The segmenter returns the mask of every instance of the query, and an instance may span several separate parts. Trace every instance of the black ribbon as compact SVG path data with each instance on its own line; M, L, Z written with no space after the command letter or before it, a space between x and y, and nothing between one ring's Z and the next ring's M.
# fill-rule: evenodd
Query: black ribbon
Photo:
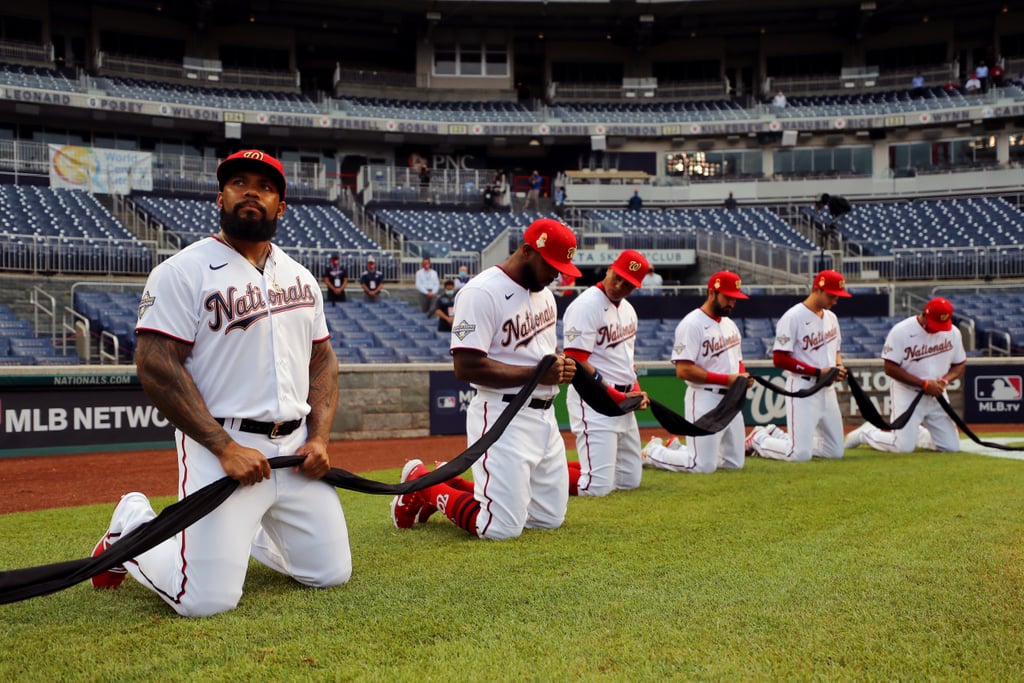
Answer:
M238 481L225 476L166 508L155 518L126 534L98 556L29 568L0 572L0 605L60 591L120 565L156 546L197 521L220 505L238 486ZM390 484L364 478L340 468L333 468L321 479L335 487L369 494L394 495L411 493L448 480L465 471L498 439L518 412L529 399L540 379L556 360L555 356L546 356L539 363L530 379L507 405L490 429L464 451L444 465L421 477L402 483ZM302 462L304 456L283 456L268 459L272 469L294 467Z
M1024 450L1024 448L1011 446L988 441L981 440L967 425L960 416L956 414L952 407L942 395L936 398L940 405L946 413L954 422L960 430L964 432L966 436L976 443L983 446L990 448L1007 451L1019 451Z
M615 402L608 393L603 384L596 379L594 375L586 372L582 367L578 365L572 381L573 386L582 399L591 407L599 413L608 416L620 416L636 410L642 401L642 397L636 396L626 397L622 402Z
M741 410L746 397L747 383L742 378L732 383L717 406L697 419L693 424L680 415L660 402L651 399L650 404L652 413L661 426L674 435L683 436L705 436L719 432L727 426Z

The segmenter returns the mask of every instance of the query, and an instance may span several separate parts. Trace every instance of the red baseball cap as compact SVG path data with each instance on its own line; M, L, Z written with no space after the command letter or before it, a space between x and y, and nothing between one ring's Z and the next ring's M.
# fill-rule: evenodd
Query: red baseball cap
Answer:
M631 249L627 249L622 252L613 263L611 267L613 271L635 287L640 288L642 280L648 272L650 267L648 262L644 256L637 251Z
M712 275L708 282L708 289L737 299L749 299L749 296L740 291L741 281L738 274L728 271L719 271Z
M251 171L265 174L275 182L281 199L285 199L286 185L282 163L275 158L259 150L242 150L227 157L218 165L216 173L220 189L223 190L224 185L231 176L241 171Z
M953 311L953 306L949 300L941 297L935 297L926 304L923 311L925 318L925 330L931 333L951 330L953 323L952 317Z
M571 261L576 251L577 241L575 235L568 227L556 220L548 218L543 218L535 221L528 227L524 234L524 243L528 244L543 257L546 262L561 273L570 275L574 277L580 277L582 273Z
M846 298L853 297L846 289L845 280L841 274L834 270L823 270L816 275L813 284L813 288L822 290L828 294Z

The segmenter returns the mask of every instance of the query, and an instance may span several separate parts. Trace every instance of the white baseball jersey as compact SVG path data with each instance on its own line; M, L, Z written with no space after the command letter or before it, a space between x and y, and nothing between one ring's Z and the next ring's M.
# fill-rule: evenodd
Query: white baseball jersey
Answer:
M636 379L634 367L634 349L638 325L636 311L626 298L616 304L610 301L602 287L594 286L585 290L568 306L563 317L564 349L578 349L592 354L589 360L601 373L609 383L619 385L632 385Z
M841 335L837 317L831 310L823 310L821 318L801 302L787 310L777 323L773 351L786 351L799 363L817 368L834 367L841 344Z
M616 490L632 489L639 486L642 474L641 447L638 427L634 413L618 416L605 416L594 410L582 400L574 387L569 386L566 401L581 468L577 487L580 495L601 496ZM625 298L615 305L607 296L601 285L586 288L567 308L563 317L564 349L576 349L590 353L588 362L601 373L606 381L624 392L636 382L634 367L634 347L638 324L635 309Z
M224 427L237 443L260 451L268 458L294 454L308 438L305 424L281 439L238 430L242 418L264 422L283 422L308 415L309 366L313 342L328 339L320 287L313 275L277 248L272 248L263 274L237 252L213 237L189 246L152 270L140 303L137 330L162 334L193 346L185 366L214 417L225 418ZM184 616L205 616L234 608L240 598L250 556L306 585L324 587L347 582L352 566L346 521L334 487L288 468L273 470L270 479L237 489L221 505L193 525L126 564L128 572ZM179 500L226 475L216 455L178 430L175 440L179 459ZM109 531L116 536L127 533L156 515L142 493L130 493L115 510Z
M480 504L476 532L482 538L497 540L519 536L525 528L558 528L564 520L568 499L568 473L564 445L553 407L541 408L525 406L519 411L501 436L473 466L474 496ZM513 280L497 265L478 274L456 293L450 349L481 351L491 359L513 366L534 366L546 355L555 354L557 346L557 310L554 297L548 289L533 293ZM508 404L503 399L516 393L521 387L495 388L473 383L476 393L467 411L467 442L471 444L482 436ZM546 400L558 395L558 385L538 385L533 394L533 399Z
M531 292L511 279L500 267L494 266L482 272L456 293L450 350L469 349L483 352L491 359L510 365L521 366L535 366L546 355L555 354L557 347L557 309L554 297L546 288L539 292ZM533 395L548 399L558 394L557 385L539 385ZM515 394L519 388L502 388L502 393ZM483 387L473 384L478 391Z
M814 457L841 458L843 454L843 422L835 387L829 386L810 396L797 399L786 397L788 431L779 430L774 435L755 443L756 450L764 457L790 461L807 461ZM841 345L841 334L837 317L831 310L823 310L820 318L802 302L789 308L778 321L773 351L786 351L800 364L818 369L836 366ZM818 378L808 374L799 374L786 370L786 390L797 391L811 387Z
M738 328L730 318L726 317L716 320L699 308L684 317L676 327L673 350L671 358L673 362L690 361L712 373L731 374L738 373L742 359L741 348L741 338Z
M157 332L192 345L192 352L184 364L214 417L277 422L298 419L308 414L309 363L312 342L330 338L323 313L322 293L314 275L274 246L262 275L246 259L218 239L210 237L194 243L152 270L140 303L137 330Z
M898 364L912 375L931 381L939 379L953 366L967 361L960 330L955 326L947 331L928 333L914 315L897 323L889 332L882 351L882 359ZM893 452L910 452L921 442L919 426L924 426L930 434L935 448L944 451L959 451L959 434L955 424L938 403L935 397L924 395L904 428L896 431L884 431L868 425L864 428L863 437L866 444L878 450ZM893 380L890 388L891 418L901 415L920 391L920 387L915 387Z
M716 320L698 308L683 318L676 328L671 361L690 361L711 373L732 374L738 373L742 362L741 339L737 326L728 316ZM687 442L677 449L648 445L646 451L650 464L663 469L693 473L709 473L719 469L738 469L743 467L745 458L744 447L745 436L742 412L722 431L708 436L688 437ZM684 399L684 417L692 423L718 405L728 389L724 385L688 383Z

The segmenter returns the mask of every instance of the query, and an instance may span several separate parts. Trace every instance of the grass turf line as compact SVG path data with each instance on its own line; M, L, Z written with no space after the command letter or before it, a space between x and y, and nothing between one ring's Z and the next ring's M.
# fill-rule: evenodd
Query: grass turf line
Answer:
M54 595L0 607L0 677L5 680L203 679L208 680L444 680L456 675L474 680L631 679L1018 679L1023 659L1020 617L1024 603L1021 512L1024 466L1015 461L960 454L918 453L898 456L857 449L842 461L790 464L749 458L745 470L700 477L645 469L642 488L601 499L572 498L565 527L553 532L529 531L519 540L498 543L473 540L438 515L411 531L394 530L388 518L388 498L342 492L355 563L353 580L345 587L323 591L305 589L253 562L239 609L210 619L182 619L130 578L118 591L94 591L86 583ZM0 567L14 568L85 556L108 523L112 505L0 515ZM397 480L398 470L375 473L382 480Z

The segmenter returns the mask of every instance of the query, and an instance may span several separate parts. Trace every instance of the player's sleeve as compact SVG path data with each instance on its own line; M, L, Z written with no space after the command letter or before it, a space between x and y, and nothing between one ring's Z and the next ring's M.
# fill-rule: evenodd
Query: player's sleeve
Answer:
M958 328L953 327L955 334L952 335L954 347L951 356L950 366L954 366L966 362L967 358L962 336Z
M315 343L330 339L331 335L327 326L324 308L323 292L319 286L314 286L310 288L315 299L312 341ZM312 279L312 272L310 276Z
M670 359L674 362L683 361L696 362L700 344L699 331L696 325L688 324L687 320L683 319L676 327L674 335L673 351Z
M491 295L484 288L466 286L455 295L453 325L450 340L450 351L463 349L479 351L486 354L490 348L490 343L494 335L497 323L496 314L497 307L493 304Z
M776 326L774 343L772 349L773 351L782 351L791 354L794 349L796 335L793 331L793 321L795 317L787 311L779 320Z
M902 366L904 360L902 356L904 345L902 341L902 325L898 324L891 329L885 340L881 355L881 359L891 361L897 365Z
M200 276L192 276L180 270L177 263L165 262L156 267L149 276L140 303L136 331L147 331L159 333L189 344L194 343L198 332L200 306L197 293L201 280Z
M580 350L588 354L592 353L596 342L596 335L595 312L588 306L578 305L582 300L578 299L567 308L563 316L563 348Z

